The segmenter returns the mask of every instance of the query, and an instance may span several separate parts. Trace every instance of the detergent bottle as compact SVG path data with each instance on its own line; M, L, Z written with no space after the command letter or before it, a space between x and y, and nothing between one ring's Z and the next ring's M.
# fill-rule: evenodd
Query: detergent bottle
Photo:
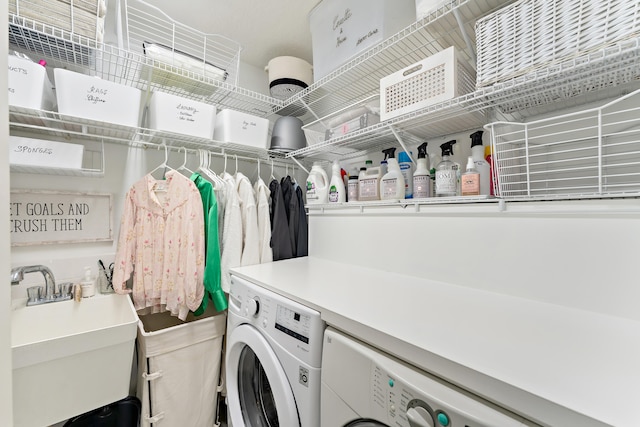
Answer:
M337 160L335 160L332 165L332 175L331 180L329 186L329 190L328 199L329 203L341 203L346 201L345 188L344 180L341 173L341 168Z
M314 163L307 179L306 184L307 188L306 195L307 204L319 204L328 203L328 192L329 182L327 174L319 162L314 162Z

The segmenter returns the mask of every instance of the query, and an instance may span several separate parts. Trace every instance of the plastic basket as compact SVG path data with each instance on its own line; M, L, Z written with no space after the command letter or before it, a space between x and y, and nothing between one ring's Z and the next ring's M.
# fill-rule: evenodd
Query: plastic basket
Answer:
M589 52L599 50L624 40L640 36L640 2L625 0L583 0L573 1L551 0L520 0L478 20L476 24L477 66L477 88L512 79L549 66L566 61Z
M490 130L494 157L494 170L498 195L504 199L532 198L536 199L590 197L626 197L640 195L640 89L600 107L527 123L494 122L484 127Z

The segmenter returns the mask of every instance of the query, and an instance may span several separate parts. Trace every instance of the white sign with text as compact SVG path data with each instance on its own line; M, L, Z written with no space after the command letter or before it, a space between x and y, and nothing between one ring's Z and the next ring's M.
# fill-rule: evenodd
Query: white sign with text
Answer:
M108 194L36 191L12 191L10 201L10 230L11 242L12 246L61 243L96 242L113 240L112 231L112 196Z

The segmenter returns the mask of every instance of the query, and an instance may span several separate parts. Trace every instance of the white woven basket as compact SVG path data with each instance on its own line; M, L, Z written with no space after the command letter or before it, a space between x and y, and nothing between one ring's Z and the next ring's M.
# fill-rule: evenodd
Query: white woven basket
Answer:
M636 0L520 0L476 21L477 65L476 87L482 87L501 82L565 61L592 51L599 50L624 40L640 36L640 3Z

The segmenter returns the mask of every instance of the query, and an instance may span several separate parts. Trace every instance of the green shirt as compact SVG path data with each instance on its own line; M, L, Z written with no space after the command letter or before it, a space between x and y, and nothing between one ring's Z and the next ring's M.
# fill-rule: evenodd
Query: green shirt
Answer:
M221 273L220 248L218 234L218 211L217 202L212 184L197 173L193 173L191 179L195 184L199 191L202 199L204 212L205 234L205 254L204 285L205 291L201 306L193 313L197 316L202 315L207 307L209 297L213 302L215 307L218 311L222 311L226 310L228 306L227 299L221 287Z

